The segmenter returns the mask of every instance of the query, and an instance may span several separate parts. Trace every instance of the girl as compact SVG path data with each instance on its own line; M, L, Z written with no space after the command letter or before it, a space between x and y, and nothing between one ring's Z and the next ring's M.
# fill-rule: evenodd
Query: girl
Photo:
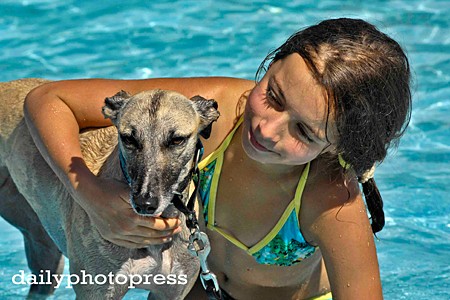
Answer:
M199 166L202 170L200 194L212 248L208 263L218 279L226 297L238 299L330 299L332 290L333 299L382 299L378 262L372 234L382 229L384 222L381 199L370 173L374 166L385 158L388 147L397 141L408 124L411 106L409 63L404 53L396 42L365 21L352 19L327 20L296 33L264 60L257 73L257 82L233 78L173 78L138 80L79 80L55 82L38 87L27 96L25 110L27 124L41 153L81 206L86 210L97 229L105 239L124 247L141 248L150 244L168 242L180 229L178 219L145 218L134 213L128 203L128 188L124 183L96 178L83 162L77 134L84 128L112 125L101 113L104 99L123 89L133 94L144 90L156 88L175 90L189 97L199 94L218 101L221 114L210 139L203 141L206 156ZM200 286L196 284L189 297L198 300L206 295ZM358 184L360 180L371 217L370 223ZM54 113L51 118L47 118L49 111Z

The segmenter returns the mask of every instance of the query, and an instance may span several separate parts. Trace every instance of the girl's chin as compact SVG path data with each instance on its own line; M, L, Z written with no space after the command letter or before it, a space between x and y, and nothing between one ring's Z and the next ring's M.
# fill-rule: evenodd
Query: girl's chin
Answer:
M272 161L271 157L268 157L273 155L273 153L268 152L259 150L252 145L249 131L244 126L244 129L242 135L242 139L241 141L243 149L247 156L253 160L261 163L266 164L277 163Z

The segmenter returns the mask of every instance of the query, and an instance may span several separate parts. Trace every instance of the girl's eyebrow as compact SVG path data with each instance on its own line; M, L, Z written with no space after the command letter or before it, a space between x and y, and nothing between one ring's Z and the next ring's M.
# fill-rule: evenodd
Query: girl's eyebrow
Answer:
M287 103L286 98L281 87L279 82L275 76L274 76L270 79L272 79L274 85L275 85L277 92L282 99L284 103ZM304 121L299 122L304 126L305 126L307 130L311 133L316 140L326 143L327 141L324 139L318 136L312 128L312 126L306 122ZM269 84L270 82L272 80L269 80Z

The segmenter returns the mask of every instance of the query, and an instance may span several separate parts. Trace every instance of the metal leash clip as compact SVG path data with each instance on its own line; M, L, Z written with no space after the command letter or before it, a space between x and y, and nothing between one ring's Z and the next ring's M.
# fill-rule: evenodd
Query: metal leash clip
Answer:
M198 256L200 261L201 271L200 278L204 288L207 289L207 281L212 281L214 286L214 291L217 292L219 291L219 286L217 278L215 274L210 271L207 262L207 258L209 254L211 249L209 239L205 232L199 231L198 227L190 234L189 240L188 251L194 256Z

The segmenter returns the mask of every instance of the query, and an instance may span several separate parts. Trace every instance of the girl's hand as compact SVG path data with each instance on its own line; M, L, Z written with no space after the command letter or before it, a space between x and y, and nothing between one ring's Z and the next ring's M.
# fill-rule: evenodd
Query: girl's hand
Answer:
M83 207L88 215L92 223L103 238L117 245L129 248L143 248L152 244L161 244L171 241L173 235L181 232L180 220L177 218L165 219L157 217L146 217L138 215L132 208L129 202L129 187L123 183L113 179L103 179L93 176L82 185L80 184L76 190L77 196L83 198L77 203L84 203Z

